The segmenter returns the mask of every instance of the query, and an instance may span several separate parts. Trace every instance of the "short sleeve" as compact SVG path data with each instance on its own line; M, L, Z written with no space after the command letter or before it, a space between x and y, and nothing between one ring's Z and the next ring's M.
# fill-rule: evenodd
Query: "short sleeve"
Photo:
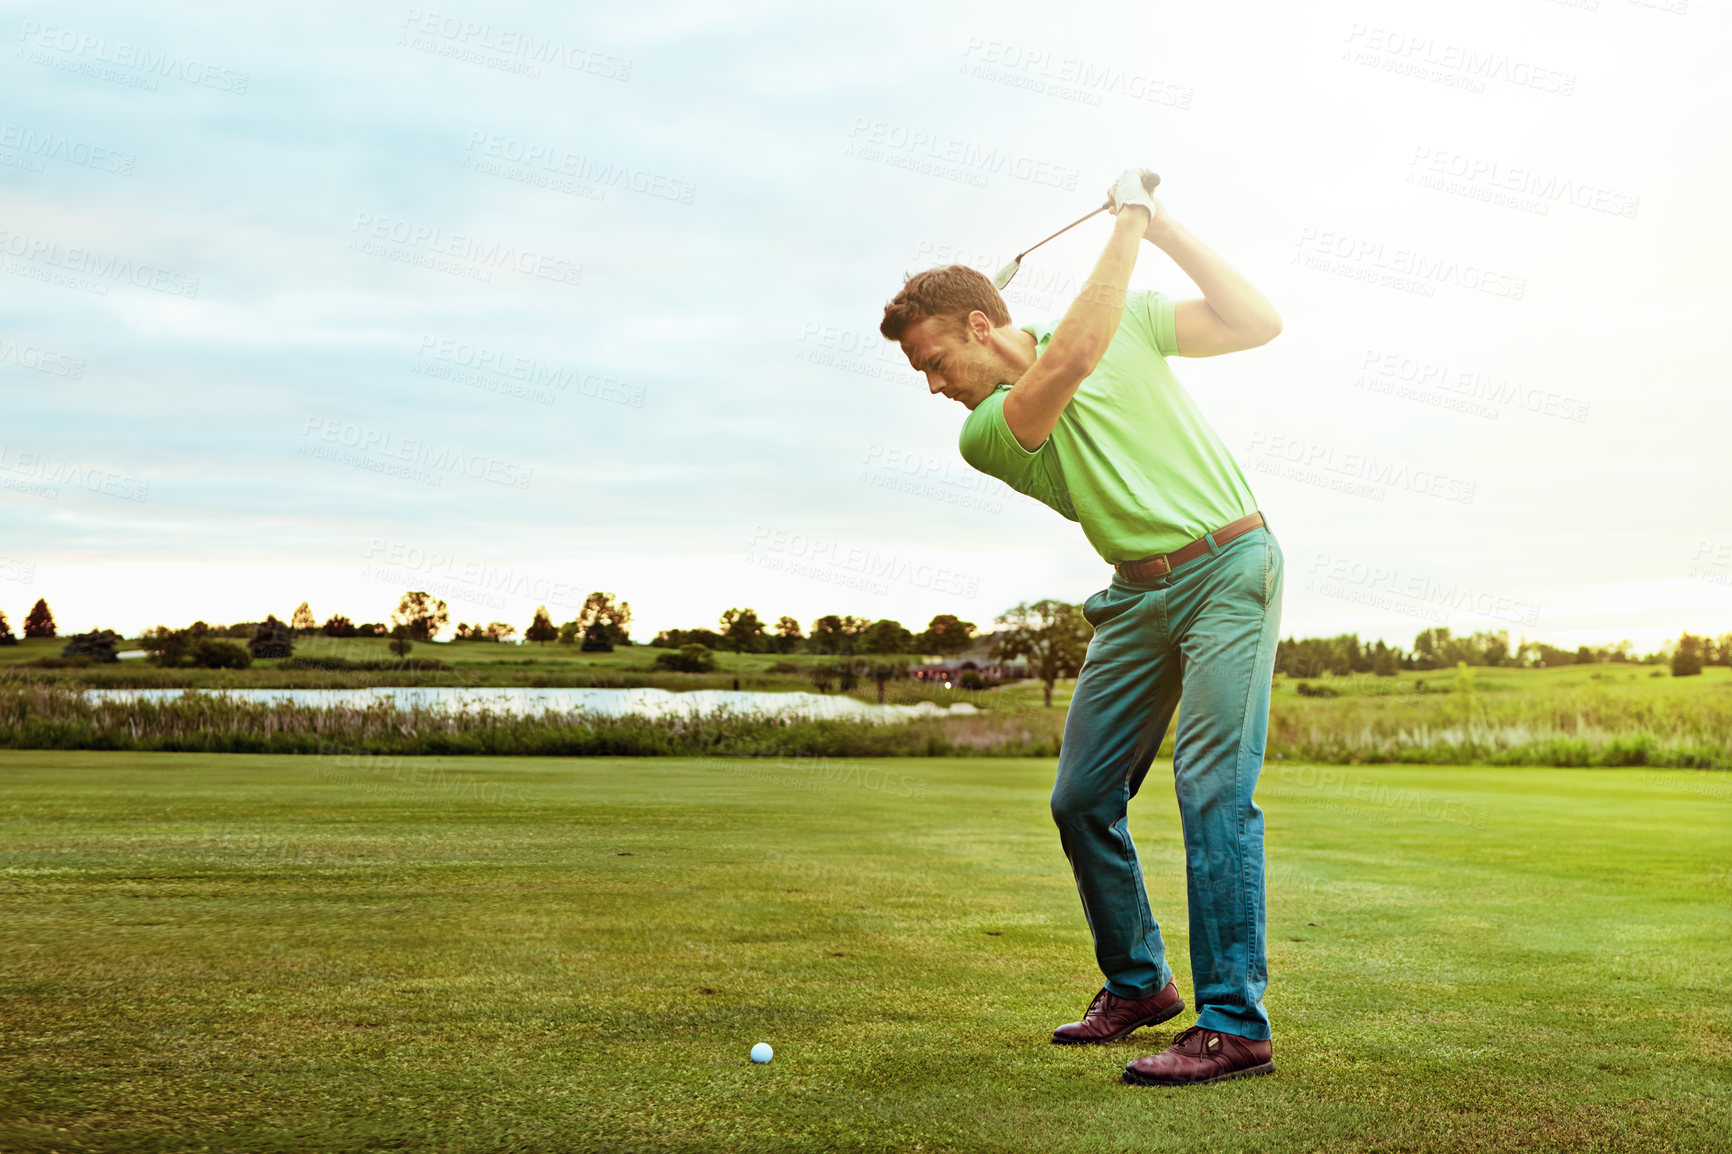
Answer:
M1142 339L1164 357L1177 356L1175 321L1176 301L1159 291L1137 291L1127 295L1125 321L1134 325Z
M1016 439L1003 415L1003 404L1009 389L1000 388L976 406L964 423L959 438L959 447L964 460L975 469L999 479L1015 490L1042 502L1070 520L1079 519L1055 461L1051 436L1036 450L1025 449Z
M1017 488L1016 479L1027 473L1048 446L1050 439L1039 448L1031 451L1023 447L1010 430L1002 406L1009 390L1000 388L986 398L970 413L961 430L959 447L964 460L976 469L996 477Z

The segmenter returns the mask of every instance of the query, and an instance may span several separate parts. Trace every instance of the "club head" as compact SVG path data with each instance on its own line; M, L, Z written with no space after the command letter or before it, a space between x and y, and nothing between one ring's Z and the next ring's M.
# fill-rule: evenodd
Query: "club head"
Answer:
M993 279L995 289L1002 291L1012 279L1020 267L1020 256L1002 268Z

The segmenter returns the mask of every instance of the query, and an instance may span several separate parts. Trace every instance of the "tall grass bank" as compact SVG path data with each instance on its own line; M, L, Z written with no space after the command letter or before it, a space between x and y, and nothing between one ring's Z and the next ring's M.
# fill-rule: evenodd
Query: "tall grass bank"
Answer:
M373 755L644 756L747 758L962 756L1056 757L1061 746L1065 710L1042 708L1038 697L996 691L978 694L979 710L962 716L916 716L887 722L881 718L773 716L720 708L646 717L587 709L450 708L385 701L333 704L298 701L248 701L224 694L106 697L64 684L27 683L0 687L0 748L318 754L336 748ZM1557 687L1516 692L1343 693L1337 696L1301 696L1286 686L1272 700L1267 759L1274 772L1285 762L1344 765L1385 763L1732 769L1732 685L1697 692L1646 692L1623 687ZM1171 753L1171 731L1161 752Z

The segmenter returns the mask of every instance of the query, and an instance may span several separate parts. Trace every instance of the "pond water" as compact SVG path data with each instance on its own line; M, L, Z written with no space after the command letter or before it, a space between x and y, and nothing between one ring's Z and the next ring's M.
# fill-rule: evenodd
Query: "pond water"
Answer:
M947 708L929 702L879 705L840 695L712 690L677 692L656 688L526 688L381 687L361 689L87 689L91 700L166 700L190 693L201 696L225 696L233 700L256 703L287 702L303 706L364 708L385 702L402 709L417 707L450 711L486 710L524 715L581 710L599 715L661 717L711 713L722 709L742 715L868 720L894 722L923 717L963 716L978 712L970 703L956 703Z

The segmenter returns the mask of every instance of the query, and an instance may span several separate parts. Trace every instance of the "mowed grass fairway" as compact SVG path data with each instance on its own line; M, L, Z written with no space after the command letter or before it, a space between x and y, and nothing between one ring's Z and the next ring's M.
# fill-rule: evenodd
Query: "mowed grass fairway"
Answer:
M1269 819L1269 949L1275 1076L1169 1091L1120 1084L1123 1063L1164 1046L1193 1013L1105 1048L1051 1046L1049 1029L1079 1016L1099 984L1082 913L1046 807L1053 762L994 759L760 763L633 759L400 759L0 752L5 934L0 935L0 1149L21 1151L680 1150L1722 1150L1732 1147L1732 795L1724 772L1268 766L1259 796ZM1187 1001L1183 868L1169 769L1158 763L1132 809L1132 828ZM746 1052L758 1040L775 1046L774 1063L753 1067Z

